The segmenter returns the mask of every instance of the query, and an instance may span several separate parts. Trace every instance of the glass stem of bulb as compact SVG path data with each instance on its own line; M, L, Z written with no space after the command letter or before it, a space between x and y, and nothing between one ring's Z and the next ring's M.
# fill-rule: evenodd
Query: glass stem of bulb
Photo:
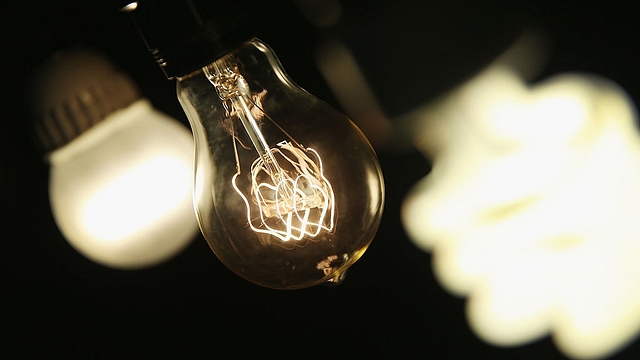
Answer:
M316 237L323 229L331 230L333 226L334 206L334 198L330 183L323 177L319 155L313 149L305 149L263 111L260 105L260 93L252 94L249 84L239 72L233 59L224 58L203 68L206 77L214 87L227 112L226 117L232 119L237 116L258 155L259 161L255 161L250 169L252 182L251 195L259 206L262 225L254 228L257 232L265 232L278 237L284 241L292 239L299 240L306 236ZM269 119L282 133L288 139L280 140L274 148L270 147L261 130L260 120ZM237 177L241 175L241 166L237 152L235 130L232 122L228 124L234 140L234 147L236 154L237 172L233 179L234 188L243 198L247 206L248 223L252 223L250 202L236 184ZM265 230L261 229L274 219L279 219L287 226L285 231ZM294 167L293 171L285 172L277 160L276 155ZM263 170L271 180L265 183L260 174ZM323 223L328 215L330 220L328 227ZM283 149L291 153L291 156L284 156ZM309 158L309 153L316 157L316 162ZM320 212L318 216L311 215L316 210Z
M204 67L204 72L209 80L216 89L219 97L223 103L231 103L231 109L226 109L237 116L258 154L263 161L274 183L279 183L283 177L282 170L277 164L277 161L273 155L268 144L261 131L258 122L250 109L259 106L253 101L249 87L243 76L233 69L237 67L230 61L224 59L219 61L208 66Z

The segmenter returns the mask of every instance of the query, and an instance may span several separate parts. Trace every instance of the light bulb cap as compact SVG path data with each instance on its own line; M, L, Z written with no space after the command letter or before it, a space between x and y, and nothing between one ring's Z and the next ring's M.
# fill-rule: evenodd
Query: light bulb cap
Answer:
M237 0L231 1L197 0L148 1L140 0L123 7L120 11L129 13L134 24L150 52L168 79L177 78L198 70L237 48L243 43L255 37L259 32L261 20L257 13L264 5L255 0Z
M34 127L36 142L42 152L47 154L69 143L114 112L127 107L143 96L131 78L115 68L113 64L101 54L91 50L78 48L61 50L53 54L33 72L27 90L27 95Z

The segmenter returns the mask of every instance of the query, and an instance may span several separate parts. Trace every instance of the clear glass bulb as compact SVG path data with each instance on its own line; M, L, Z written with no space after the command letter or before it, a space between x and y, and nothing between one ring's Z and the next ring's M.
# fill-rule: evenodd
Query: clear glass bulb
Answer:
M376 234L383 210L384 188L382 173L374 150L359 129L344 115L299 87L287 76L272 50L260 40L253 39L238 49L188 75L178 78L177 87L178 97L189 119L194 134L196 150L194 200L200 228L213 251L228 268L247 280L266 287L278 289L304 288L327 282L340 282L347 269L362 256Z

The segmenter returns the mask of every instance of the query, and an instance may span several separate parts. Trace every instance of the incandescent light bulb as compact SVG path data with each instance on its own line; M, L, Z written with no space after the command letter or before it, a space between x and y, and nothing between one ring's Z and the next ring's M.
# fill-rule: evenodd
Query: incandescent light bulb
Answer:
M149 100L142 97L130 78L118 70L99 53L87 50L69 50L56 53L35 72L33 86L30 90L30 100L34 103L36 131L50 167L49 191L52 213L59 229L71 246L90 260L105 266L118 269L136 269L156 265L175 256L194 239L198 229L193 210L191 184L193 180L193 140L188 128L154 108Z
M256 284L275 289L293 289L340 281L349 267L361 257L376 234L383 208L384 188L381 170L373 149L363 134L347 117L299 87L287 76L273 51L268 46L245 31L251 22L245 18L237 23L218 13L217 35L231 34L235 42L214 41L211 33L190 36L188 41L171 44L166 52L147 43L168 77L177 79L177 96L188 117L194 134L196 150L194 200L200 228L213 251L224 264L238 275ZM198 10L199 19L207 19L204 6ZM139 1L135 12L144 11L145 4ZM193 59L192 68L186 66Z

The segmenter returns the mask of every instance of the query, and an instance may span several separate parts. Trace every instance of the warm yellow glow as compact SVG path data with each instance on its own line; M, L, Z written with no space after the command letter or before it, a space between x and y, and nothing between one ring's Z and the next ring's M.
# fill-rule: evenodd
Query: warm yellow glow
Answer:
M145 163L129 171L119 175L111 181L106 182L106 186L98 190L87 202L82 214L87 233L99 240L110 241L123 240L159 221L179 207L184 198L190 198L190 188L184 185L190 183L191 167L181 159L168 156L160 156L150 159Z
M133 11L137 9L138 5L137 1L134 1L124 6L120 9L120 11L125 12L129 12Z
M298 148L290 143L284 141L271 151L275 158L287 164L291 170L285 171L281 168L279 163L272 164L279 168L281 176L274 176L260 157L251 165L251 188L250 195L246 195L238 186L236 181L241 172L235 175L232 182L235 190L242 198L246 207L248 224L254 231L271 235L276 237L283 241L300 240L304 237L317 237L321 232L334 230L335 203L333 190L330 183L324 176L320 157L315 150L308 148L304 150ZM257 205L257 214L252 214L252 203ZM307 153L315 157L315 161L309 157ZM248 198L252 199L251 203Z
M442 285L454 294L468 297L467 314L470 326L483 339L496 345L519 345L551 334L559 349L568 356L578 358L599 358L612 354L634 339L640 329L640 175L640 137L635 126L637 120L633 103L622 89L606 79L583 75L560 75L530 87L510 68L497 64L423 111L416 142L433 161L433 171L416 186L404 202L402 216L407 233L418 246L433 253L434 269Z
M248 184L240 185L238 178L242 175L237 144L238 140L234 130L229 133L233 136L237 173L231 178L234 189L244 202L246 209L247 225L255 232L273 236L285 242L292 240L300 240L306 237L316 237L325 232L333 230L335 209L334 193L330 182L324 177L321 156L312 148L304 148L283 129L278 126L283 135L290 139L278 142L274 148L269 146L262 132L262 121L271 120L261 108L261 99L267 94L266 90L256 94L252 93L247 82L233 63L228 63L221 67L216 65L204 68L207 78L216 89L219 97L225 104L230 122L237 120L250 139L257 157L251 164Z

